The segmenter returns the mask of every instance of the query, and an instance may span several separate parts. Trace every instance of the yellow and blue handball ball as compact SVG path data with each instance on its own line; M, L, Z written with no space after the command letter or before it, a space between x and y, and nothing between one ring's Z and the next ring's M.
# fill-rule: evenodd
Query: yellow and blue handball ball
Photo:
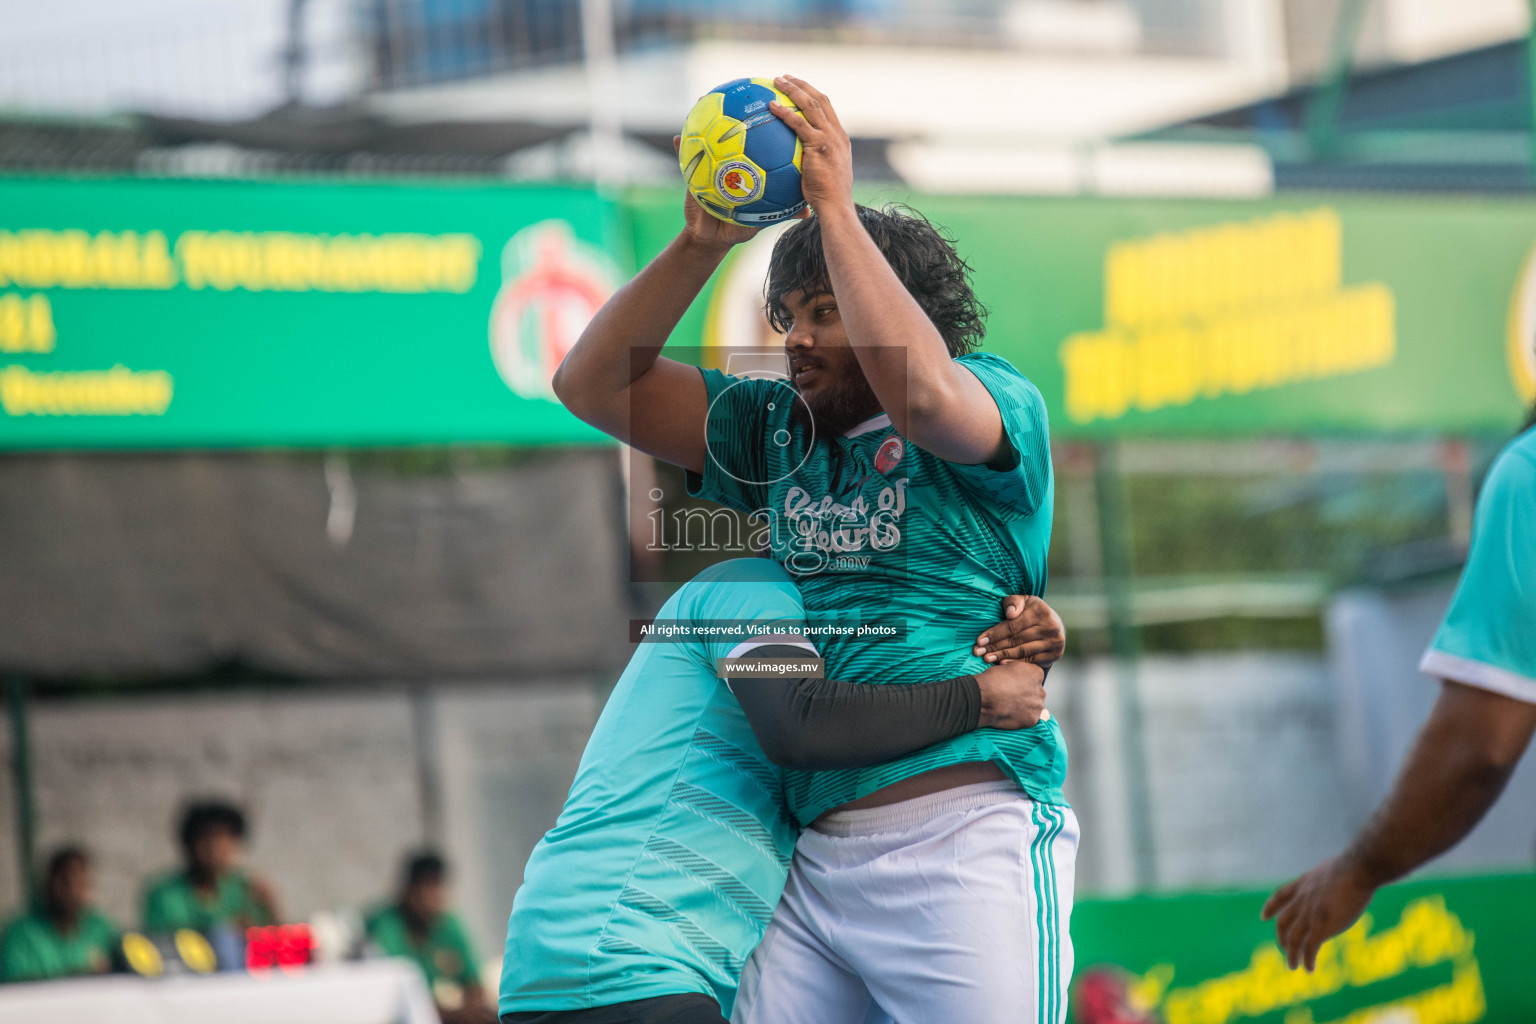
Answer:
M685 121L679 152L680 165L689 191L704 209L720 219L751 227L760 227L794 217L806 206L801 187L802 145L794 132L769 109L769 101L777 101L798 113L798 108L766 78L741 78L716 87L698 100Z

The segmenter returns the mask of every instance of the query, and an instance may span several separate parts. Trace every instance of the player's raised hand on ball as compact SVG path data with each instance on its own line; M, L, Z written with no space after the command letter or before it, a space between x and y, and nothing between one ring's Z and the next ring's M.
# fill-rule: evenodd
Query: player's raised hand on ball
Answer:
M699 204L690 190L685 187L684 192L685 235L692 241L710 248L724 249L749 240L758 233L759 228L746 226L721 219L706 212ZM679 134L673 139L675 152L680 150L682 138Z
M776 87L798 107L798 113L775 100L768 108L794 131L802 144L801 182L802 192L809 205L819 212L831 204L853 204L851 142L828 98L809 84L793 76L781 75L774 80Z
M972 653L993 665L1011 659L1030 661L1042 665L1050 665L1061 658L1065 650L1066 630L1062 621L1053 609L1039 597L1030 595L1011 595L1002 601L1003 620L979 636Z
M1277 943L1285 953L1290 968L1305 966L1309 972L1315 968L1319 951L1324 942L1344 931L1361 916L1376 889L1363 881L1346 856L1339 856L1323 862L1301 877L1281 887L1268 899L1261 912L1262 919L1276 921Z
M982 704L979 727L1011 730L1032 727L1050 716L1045 706L1044 670L1037 665L1022 661L1008 661L988 668L976 677L980 688Z

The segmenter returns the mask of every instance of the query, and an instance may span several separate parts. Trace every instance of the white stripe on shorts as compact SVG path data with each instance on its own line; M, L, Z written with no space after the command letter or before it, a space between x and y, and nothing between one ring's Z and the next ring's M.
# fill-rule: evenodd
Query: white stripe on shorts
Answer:
M1007 781L967 786L883 807L831 813L801 835L786 889L763 941L747 965L732 1016L734 1024L822 1024L847 1022L1063 1024L1072 962L1069 924L1078 826L1069 807L1036 804Z

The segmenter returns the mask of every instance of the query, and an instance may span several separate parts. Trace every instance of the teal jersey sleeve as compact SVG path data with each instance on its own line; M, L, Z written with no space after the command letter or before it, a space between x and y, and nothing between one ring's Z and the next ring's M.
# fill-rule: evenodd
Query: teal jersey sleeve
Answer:
M692 992L713 996L728 1016L742 968L760 941L784 885L797 833L783 803L782 772L759 747L744 711L714 668L747 634L663 639L639 644L593 729L559 819L533 850L509 920L498 1001L500 1012L575 1010ZM655 622L738 624L763 619L797 627L805 612L801 596L786 570L768 559L751 558L718 562L681 587L662 605Z
M1034 515L1046 501L1051 481L1048 420L1045 404L1037 388L1006 360L992 353L970 353L956 360L976 376L991 394L1001 415L1006 437L1012 449L1010 464L1005 469L993 469L986 465L949 464L960 482L995 507L1003 521Z
M1536 433L1535 429L1522 435L1500 454L1489 473L1478 501L1469 558L1449 608L1420 665L1421 672L1490 690L1527 702L1536 703Z
M816 646L805 639L805 608L800 592L780 564L765 558L729 559L701 571L681 595L675 613L680 623L691 626L689 647L713 675L717 660L735 657L761 643L760 636L781 637L777 642L805 648L810 656L817 656Z
M774 379L736 377L708 368L701 370L709 403L706 426L706 461L703 473L686 473L689 494L749 513L766 507L768 497L766 484L779 473L770 469L771 456L766 443L775 431L788 422L788 413L797 397L787 382Z

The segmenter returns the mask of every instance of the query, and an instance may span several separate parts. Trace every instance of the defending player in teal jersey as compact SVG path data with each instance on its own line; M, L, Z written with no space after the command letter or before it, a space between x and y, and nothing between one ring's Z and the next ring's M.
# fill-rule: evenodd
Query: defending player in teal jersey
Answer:
M969 268L939 231L915 213L859 207L852 200L851 145L828 98L796 78L775 79L801 112L771 104L803 143L802 186L816 216L786 230L775 245L767 289L769 319L784 335L787 381L731 378L660 357L666 338L729 250L755 232L713 218L685 198L686 226L677 238L598 313L555 376L555 392L575 414L635 447L687 469L694 494L762 515L772 528L771 553L795 579L810 618L893 622L906 631L896 643L841 639L824 644L830 676L887 684L942 679L984 667L975 643L1004 594L1044 592L1053 494L1046 413L1038 391L1007 361L972 351L983 335L983 310L969 284ZM1078 826L1060 794L1067 754L1055 721L1007 734L980 729L873 768L791 773L785 796L802 831L783 898L743 977L732 1020L753 1024L900 1019L1061 1023L1072 959L1068 929Z
M742 967L758 943L783 886L798 830L782 800L782 765L864 765L944 741L985 724L1010 728L1033 725L1043 707L1042 669L1026 662L996 665L979 675L914 686L861 686L820 679L718 679L718 660L816 655L803 636L804 604L790 577L773 561L755 558L720 562L683 587L661 609L661 622L741 631L642 643L619 681L589 741L565 807L530 859L509 924L499 1006L506 1024L605 1024L639 1020L718 1024L733 1002Z

